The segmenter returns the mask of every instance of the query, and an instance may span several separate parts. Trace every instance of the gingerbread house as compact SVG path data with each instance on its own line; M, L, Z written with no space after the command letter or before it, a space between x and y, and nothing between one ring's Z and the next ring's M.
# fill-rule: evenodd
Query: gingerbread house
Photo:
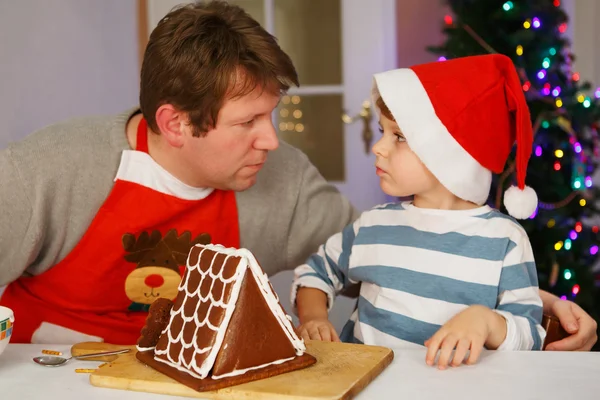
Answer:
M311 365L316 360L305 352L304 343L296 334L290 318L283 309L267 277L251 252L245 249L234 249L216 245L196 245L190 250L185 274L181 281L178 294L174 304L169 300L161 299L151 306L146 325L138 342L138 359L164 373L197 390L208 390L263 378Z

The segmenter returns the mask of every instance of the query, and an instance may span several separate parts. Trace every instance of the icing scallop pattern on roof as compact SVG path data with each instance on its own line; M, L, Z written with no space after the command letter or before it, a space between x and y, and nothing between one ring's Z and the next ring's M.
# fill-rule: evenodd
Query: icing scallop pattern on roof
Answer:
M200 379L205 378L211 370L225 335L227 326L233 313L245 272L248 268L252 272L251 276L255 279L264 298L286 335L296 350L296 355L301 355L305 350L304 343L296 334L289 318L284 312L268 279L258 264L251 252L245 249L226 248L218 245L196 245L189 254L185 277L180 283L178 297L172 309L169 323L162 335L169 340L161 339L155 350L155 359L178 369Z

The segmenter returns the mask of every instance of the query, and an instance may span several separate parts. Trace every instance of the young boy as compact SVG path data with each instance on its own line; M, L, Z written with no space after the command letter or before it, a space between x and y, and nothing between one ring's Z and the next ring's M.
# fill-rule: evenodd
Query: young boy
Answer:
M291 303L296 305L301 324L298 330L305 339L339 340L327 316L336 295L350 285L361 283L358 306L340 335L342 341L397 347L415 344L428 346L426 362L432 366L439 350L438 368L461 365L470 349L467 363L475 363L483 349L522 350L540 349L545 336L541 326L542 308L533 254L526 232L515 220L485 205L489 193L492 173L502 172L513 144L517 142L516 168L518 186L509 188L503 200L511 216L522 219L531 217L537 205L537 197L532 189L525 186L525 174L532 145L532 130L530 116L517 73L510 59L501 55L484 55L428 64L381 73L375 76L373 93L383 135L373 148L381 187L386 194L399 197L414 196L412 201L380 206L363 213L357 221L329 239L305 264L296 268Z

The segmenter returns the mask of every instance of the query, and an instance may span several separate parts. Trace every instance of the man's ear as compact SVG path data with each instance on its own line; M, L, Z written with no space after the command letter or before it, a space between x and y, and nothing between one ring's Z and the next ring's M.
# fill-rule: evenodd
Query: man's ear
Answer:
M170 145L176 148L180 148L184 145L185 134L188 128L187 117L187 113L178 110L170 104L164 104L157 109L155 119L160 132L156 132L161 134Z

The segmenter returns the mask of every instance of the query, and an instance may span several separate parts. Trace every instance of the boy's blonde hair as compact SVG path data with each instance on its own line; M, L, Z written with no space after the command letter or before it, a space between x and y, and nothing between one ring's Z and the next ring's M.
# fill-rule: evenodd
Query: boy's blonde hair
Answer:
M391 112L383 100L381 96L379 97L378 97L376 101L376 105L379 109L382 115L383 115L387 118L393 121L395 121L395 119L392 114Z

